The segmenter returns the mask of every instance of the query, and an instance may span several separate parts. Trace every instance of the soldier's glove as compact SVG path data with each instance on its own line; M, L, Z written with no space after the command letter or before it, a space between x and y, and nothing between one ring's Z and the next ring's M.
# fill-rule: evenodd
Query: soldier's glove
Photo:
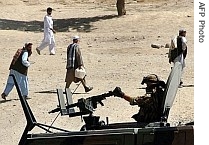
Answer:
M113 91L113 95L119 97L123 98L124 94L121 90L121 88L120 87L116 87Z

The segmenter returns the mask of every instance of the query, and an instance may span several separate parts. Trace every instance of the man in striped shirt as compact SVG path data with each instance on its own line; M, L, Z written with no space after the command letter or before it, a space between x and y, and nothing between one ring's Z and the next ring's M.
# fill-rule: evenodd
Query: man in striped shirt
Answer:
M74 36L73 39L73 43L68 46L67 49L67 63L66 68L67 70L65 80L66 84L65 88L69 88L72 82L78 83L77 82L81 81L82 84L85 90L85 92L89 92L90 91L94 88L86 85L85 75L83 78L79 78L75 77L75 70L78 69L82 69L82 66L84 69L84 66L80 49L79 48L78 41L79 43L79 36Z

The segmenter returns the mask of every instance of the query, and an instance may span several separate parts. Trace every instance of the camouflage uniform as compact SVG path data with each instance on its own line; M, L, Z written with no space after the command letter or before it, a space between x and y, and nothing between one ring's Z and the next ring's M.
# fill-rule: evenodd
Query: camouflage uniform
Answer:
M132 97L123 93L120 87L116 87L113 91L113 95L119 97L123 98L127 101L129 101L131 105L138 105L140 108L139 112L136 114L132 116L138 123L145 123L156 122L160 121L163 114L164 93L165 83L164 81L159 80L158 76L154 74L147 75L149 76L144 77L141 83L142 85L145 83L147 84L145 96L136 97Z
M137 121L138 122L143 122L147 123L152 122L156 122L161 120L163 109L162 102L163 104L164 91L163 89L165 86L164 82L159 80L157 76L155 74L151 74L146 77L143 78L142 84L146 83L152 83L151 88L152 91L150 91L146 90L147 93L143 96L142 96L131 98L130 103L132 105L138 105L140 108L139 112L131 117ZM145 88L148 89L149 87Z
M133 98L130 103L132 105L133 105L137 104L140 108L139 112L131 117L137 121L138 122L144 122L148 123L151 122L160 121L162 112L162 104L164 91L160 88L157 88L157 91L154 93L147 95Z

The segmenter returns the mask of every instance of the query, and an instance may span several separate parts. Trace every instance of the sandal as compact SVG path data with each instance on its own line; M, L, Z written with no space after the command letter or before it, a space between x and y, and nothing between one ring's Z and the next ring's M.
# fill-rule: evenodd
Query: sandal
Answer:
M88 92L92 90L94 88L92 87L88 86L90 87L85 87L85 92Z
M1 94L2 99L6 100L6 96L8 96L4 93Z

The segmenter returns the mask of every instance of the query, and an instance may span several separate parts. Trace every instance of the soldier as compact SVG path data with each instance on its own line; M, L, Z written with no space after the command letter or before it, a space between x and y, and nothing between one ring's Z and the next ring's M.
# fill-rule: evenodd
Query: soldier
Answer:
M157 122L161 121L162 113L163 111L162 106L164 91L165 86L165 82L160 80L159 80L158 76L154 74L147 75L149 76L144 77L141 83L143 86L144 82L147 86L146 89L146 93L144 96L132 97L122 92L120 87L116 87L113 91L114 96L120 97L124 99L129 102L130 102L130 105L138 105L140 108L139 112L136 114L132 116L138 123L144 123Z

